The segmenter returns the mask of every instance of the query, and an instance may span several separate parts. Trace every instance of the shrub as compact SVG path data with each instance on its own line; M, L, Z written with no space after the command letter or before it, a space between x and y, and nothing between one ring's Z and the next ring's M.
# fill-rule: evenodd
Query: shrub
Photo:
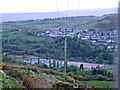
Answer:
M69 65L71 66L67 66L66 72L72 71L70 72L76 72L78 69L79 68L75 65Z
M76 75L78 76L79 75L86 76L86 75L85 71L81 70L78 70Z
M68 82L73 83L74 82L73 79L72 79L67 76L66 78L65 76L65 80Z
M113 76L113 72L111 71L107 71L106 75L108 78L112 78Z
M59 71L59 68L57 67L53 67L53 69Z
M94 67L92 74L93 72L93 75L96 75L96 69Z
M100 74L96 74L98 75L95 75L95 78L99 79L100 78L104 78L104 76Z
M73 84L68 83L70 82L65 82L59 81L61 82L56 82L51 85L53 89L54 88L74 88Z
M66 75L70 76L74 76L74 73L72 72L70 72Z
M12 58L7 56L3 56L3 57L2 61L5 62L11 62L12 60Z
M0 66L4 71L6 64L2 63L1 62Z

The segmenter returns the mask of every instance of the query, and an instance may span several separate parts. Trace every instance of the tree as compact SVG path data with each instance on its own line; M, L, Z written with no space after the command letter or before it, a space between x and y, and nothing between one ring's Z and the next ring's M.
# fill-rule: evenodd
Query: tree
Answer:
M102 31L101 36L103 36L104 35Z
M93 75L96 75L96 69L94 67L92 74L93 72Z
M17 59L17 56L16 55L12 55L13 62L14 61L18 60Z
M12 58L11 57L6 55L5 57L4 55L2 61L5 62L11 62L12 60Z
M92 40L92 37L90 35L90 40Z
M52 68L51 64L51 60L49 60L49 68Z
M110 64L113 64L114 60L113 54L108 53L110 54L107 55L107 62L108 60Z
M84 70L83 64L81 64L80 67L80 69Z
M92 70L95 68L91 67L91 71Z
M96 58L96 63L103 63L104 58L103 57L103 53L100 53L97 59Z
M60 65L58 66L62 67L62 61L60 61Z
M59 61L57 61L57 66L59 69Z
M43 64L43 68L47 68L49 67L45 64Z
M99 69L100 69L100 68L99 64L98 66L95 67Z
M28 57L27 54L23 54L22 58L25 59L29 58Z
M53 60L53 67L56 67L56 60Z

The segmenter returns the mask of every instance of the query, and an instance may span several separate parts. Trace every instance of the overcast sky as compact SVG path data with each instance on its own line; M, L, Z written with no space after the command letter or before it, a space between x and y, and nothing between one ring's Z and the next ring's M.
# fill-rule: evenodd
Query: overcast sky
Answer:
M57 11L57 6L56 1L57 1L58 5L58 11L63 11L67 10L67 0L5 0L0 0L0 13L13 13L28 12L50 12ZM118 2L119 0L72 0L68 0L68 10L78 9L78 5L79 7L79 9L86 9L101 8L107 8L118 7ZM79 2L79 1L80 1L80 5Z

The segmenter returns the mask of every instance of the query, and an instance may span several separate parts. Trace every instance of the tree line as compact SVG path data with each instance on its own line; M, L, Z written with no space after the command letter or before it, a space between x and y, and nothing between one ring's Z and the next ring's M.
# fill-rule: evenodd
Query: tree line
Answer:
M41 57L42 58L51 59L64 60L64 47L65 37L44 37L44 41L36 41L32 40L28 42L28 40L26 39L22 39L18 38L17 40L11 39L3 39L2 45L3 43L3 53L7 52L9 54L23 55L24 54L32 55ZM97 45L94 45L90 43L86 40L83 40L79 38L76 36L72 37L67 37L67 60L82 61L82 62L97 63L103 63L103 62L111 64L114 62L114 54L110 52L110 50L106 48L104 48L100 49ZM22 44L22 47L20 47L20 44ZM39 37L39 38L43 38L43 37Z

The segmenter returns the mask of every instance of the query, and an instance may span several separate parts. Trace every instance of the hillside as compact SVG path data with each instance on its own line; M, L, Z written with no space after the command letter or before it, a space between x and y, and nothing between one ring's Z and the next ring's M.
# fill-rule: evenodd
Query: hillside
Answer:
M4 22L8 21L12 21L27 20L31 20L40 19L49 18L62 17L66 17L66 12L68 11L61 11L60 10L59 15L58 17L57 12L38 12L24 13L5 13L1 14L2 16L2 21ZM76 12L77 10L69 10L68 12L68 16L87 16L92 15L97 16L101 16L105 14L113 13L117 13L118 8L101 8L103 9L98 8L96 9L90 9L78 10L78 11L77 15Z
M85 16L69 17L56 18L50 19L52 18L39 19L35 20L19 21L11 21L4 23L3 24L3 30L11 30L9 29L16 30L23 29L28 30L32 30L36 31L35 30L39 31L46 30L62 28L77 29L94 29L98 30L102 29L107 30L116 29L117 21L117 14L106 14L108 15L98 16ZM112 28L111 26L112 24Z
M38 36L38 34L40 34L44 33L49 30L49 31L54 32L55 30L58 31L54 33L56 33L61 30L64 30L66 27L67 29L76 31L78 29L82 29L84 35L84 30L87 29L90 31L92 30L92 32L96 31L96 34L99 29L99 34L101 29L103 33L104 32L111 31L113 34L116 29L117 21L116 23L117 18L117 14L107 14L109 15L97 16L87 16L69 17L65 17L52 19L48 18L42 20L40 19L35 20L19 21L12 21L6 22L2 24L3 29L2 33L3 35L2 36L3 44L2 42L3 48L3 53L6 53L11 55L15 54L16 55L21 55L26 54L41 57L41 58L52 59L64 60L64 37L54 37L42 36ZM106 51L106 46L99 48L99 45L94 45L87 41L88 40L82 40L81 38L77 38L76 36L74 37L68 37L67 44L67 59L69 60L73 60L87 62L94 62L96 59L96 63L103 63L103 62L105 59L106 63L113 63L113 58L109 58L114 56L114 52L110 53L112 52L108 49ZM107 42L107 46L113 45L113 50L115 47L115 43L112 43L108 44ZM116 38L109 38L107 39L112 39L114 40ZM103 61L99 60L101 59L101 55L103 60ZM101 33L100 36L102 35Z
M6 89L7 88L15 88L13 89L20 88L28 89L33 88L53 88L51 89L60 88L114 88L112 87L113 81L113 79L106 79L102 77L98 77L97 79L96 75L94 79L92 76L75 76L71 76L74 74L70 74L66 75L57 71L50 69L39 68L35 66L31 65L21 65L6 63L0 63L2 70L0 70L0 79L1 77L0 83L2 83L2 88ZM104 85L102 84L107 83ZM92 81L92 82L89 81L93 80ZM96 83L98 84L95 84Z

